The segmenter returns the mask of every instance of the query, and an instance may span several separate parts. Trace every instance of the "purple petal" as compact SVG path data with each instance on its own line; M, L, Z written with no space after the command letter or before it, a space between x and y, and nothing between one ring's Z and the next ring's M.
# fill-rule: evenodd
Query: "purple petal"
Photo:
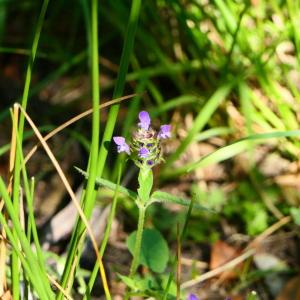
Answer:
M143 129L146 130L148 130L151 122L150 116L149 116L148 112L144 111L142 111L139 113L139 117L140 123L138 123L138 126Z
M117 137L113 137L114 142L117 144L117 149L118 153L125 152L129 155L130 155L130 148L128 144L126 143L125 138L120 136L115 136Z
M138 156L139 154L139 157L144 158L146 158L149 154L149 150L147 148L143 147L139 150Z
M129 145L125 143L124 145L118 146L117 151L119 152L117 153L126 152L129 156L130 154L130 149Z
M160 128L160 130L158 134L158 137L163 139L170 138L171 136L171 125L162 125Z
M120 136L117 136L113 137L114 142L118 145L123 145L125 142L126 144L125 139L125 138Z
M199 300L198 297L194 294L189 294L188 298L186 299L189 300Z

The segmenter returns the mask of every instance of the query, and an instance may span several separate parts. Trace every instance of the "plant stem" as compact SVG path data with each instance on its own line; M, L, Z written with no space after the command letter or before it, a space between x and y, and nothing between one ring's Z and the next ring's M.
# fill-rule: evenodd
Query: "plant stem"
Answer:
M144 205L140 205L139 208L139 214L138 225L136 235L135 245L134 249L133 258L130 270L130 275L128 276L132 278L134 276L138 266L140 257L140 254L142 239L143 230L145 217L145 213L146 209Z
M174 277L174 271L176 263L180 263L176 260L178 259L176 257L172 259L171 264L171 270L169 273L168 281L167 282L164 292L162 300L166 300L167 299L169 290ZM191 201L189 207L188 211L185 217L185 220L183 228L180 235L179 244L183 244L182 243L186 234L188 224L191 214L195 199L195 196L193 196Z

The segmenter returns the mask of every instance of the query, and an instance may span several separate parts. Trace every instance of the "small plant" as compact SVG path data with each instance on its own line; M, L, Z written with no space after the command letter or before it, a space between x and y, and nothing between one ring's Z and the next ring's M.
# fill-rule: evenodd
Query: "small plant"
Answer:
M118 136L114 137L113 139L117 146L119 153L123 152L127 153L139 169L140 169L138 178L139 186L138 191L138 196L135 201L136 204L139 210L139 218L137 231L135 237L135 244L133 252L133 259L130 271L130 278L134 275L139 264L140 251L141 247L143 232L145 213L147 208L151 203L151 194L153 183L153 175L152 168L163 161L162 155L161 142L164 139L171 137L171 125L162 125L158 133L151 127L151 119L147 111L141 111L139 114L138 130L133 133L130 145L126 143L125 138Z
M137 130L132 135L131 141L128 144L123 136L114 136L113 140L117 147L118 153L126 153L139 169L138 182L139 186L136 193L122 186L119 186L108 180L101 178L96 179L97 184L119 192L134 200L139 212L137 230L128 237L127 243L129 250L134 257L131 264L129 277L121 275L119 276L134 293L138 293L137 292L153 296L155 294L156 299L163 298L163 293L160 286L160 294L158 291L159 287L153 288L153 280L146 280L147 284L135 275L139 265L143 265L150 269L153 273L162 273L165 269L169 260L169 251L166 241L158 231L154 229L144 229L144 224L146 211L149 206L154 203L165 202L171 202L187 206L191 204L191 201L162 191L152 191L153 185L153 167L160 163L164 162L162 147L162 141L171 137L171 125L161 125L159 131L157 131L151 127L151 119L147 111L141 111L139 114L139 121ZM77 168L79 172L88 177L88 174Z

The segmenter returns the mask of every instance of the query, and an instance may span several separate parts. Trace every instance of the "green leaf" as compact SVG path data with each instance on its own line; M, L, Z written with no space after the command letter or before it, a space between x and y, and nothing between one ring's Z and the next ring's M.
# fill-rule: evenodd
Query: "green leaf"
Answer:
M157 279L153 276L151 274L147 274L146 276L142 278L138 275L135 275L132 279L128 276L120 275L122 274L117 273L117 276L133 291L145 292L150 291L154 292L154 290L158 290L161 286L157 283Z
M186 165L180 168L174 169L169 168L169 170L164 171L163 176L169 178L181 175L181 174L188 173L198 168L202 168L210 165L215 164L235 156L240 153L245 151L254 144L266 143L266 139L280 138L289 137L300 137L300 130L292 130L290 131L277 131L266 133L258 134L254 134L238 140L229 145L222 147L211 153L201 158L197 161Z
M113 191L114 191L117 189L117 185L114 183L108 180L102 178L96 177L96 185L101 186L103 186ZM135 192L122 186L118 186L118 191L124 195L133 199L136 200L138 196ZM76 170L87 178L89 177L88 173L77 167L75 167Z
M250 135L250 136L243 138L227 146L225 146L202 158L198 161L194 163L189 167L187 171L190 172L195 169L209 165L225 160L234 156L246 150L249 145L248 142L253 141L260 143L264 142L265 139L285 137L296 137L300 135L300 130L294 130L292 131L275 132L267 133Z
M195 199L194 203L196 201L201 205L205 206L208 209L210 209L216 212L220 212L223 208L226 202L226 197L222 189L218 188L213 188L209 191L205 191L201 189L198 185L192 185L191 191L192 195L195 195Z
M268 226L268 216L266 211L264 207L261 203L255 203L248 201L250 202L245 202L243 206L245 210L244 212L244 216L246 223L248 235L254 236L260 233L265 230Z
M128 287L132 290L134 291L138 290L138 286L136 284L136 280L133 279L127 276L122 275L118 273L117 274L117 275L123 282Z
M185 206L189 206L191 202L192 201L181 197L179 197L165 192L159 191L155 191L151 196L149 203L149 205L155 203L172 203L179 204ZM193 207L198 209L205 210L212 212L214 212L212 210L198 203L194 203Z
M290 209L290 213L293 218L293 219L296 225L297 224L299 227L300 225L300 209L295 207L291 207Z
M141 168L139 174L138 181L139 183L138 194L143 203L146 203L149 199L153 184L153 174L151 169L149 168Z
M149 268L154 272L160 273L164 271L167 265L169 258L169 251L167 243L163 237L160 232L154 229L145 229L143 232L142 242L139 263ZM129 235L127 240L127 244L129 251L133 254L136 236L136 231Z
M172 163L177 160L180 156L186 149L194 139L197 134L202 130L209 121L214 112L217 110L221 103L225 100L227 96L230 92L235 82L229 82L231 83L226 83L220 86L213 94L205 103L205 104L199 112L193 123L193 127L189 130L188 134L176 150L168 159L165 164L164 169L169 168Z

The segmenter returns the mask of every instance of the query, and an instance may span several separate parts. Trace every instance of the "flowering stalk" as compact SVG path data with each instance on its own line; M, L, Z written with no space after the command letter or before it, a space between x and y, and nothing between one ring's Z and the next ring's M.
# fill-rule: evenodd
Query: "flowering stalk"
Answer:
M152 188L153 184L153 174L152 169L148 168L142 168L144 167L140 168L140 169L138 178L139 186L138 190L137 190L141 204L145 204L149 201Z
M124 137L118 136L112 137L117 146L117 150L119 153L126 152L139 169L138 184L139 182L138 195L136 201L139 211L139 217L133 254L133 259L130 271L130 277L133 277L138 266L143 233L144 223L146 209L149 203L151 192L153 185L153 175L152 168L159 163L163 162L161 144L162 140L166 139L171 137L171 125L162 125L158 132L151 128L151 119L147 111L141 111L139 114L139 118L138 129L133 133L131 143L127 144Z

